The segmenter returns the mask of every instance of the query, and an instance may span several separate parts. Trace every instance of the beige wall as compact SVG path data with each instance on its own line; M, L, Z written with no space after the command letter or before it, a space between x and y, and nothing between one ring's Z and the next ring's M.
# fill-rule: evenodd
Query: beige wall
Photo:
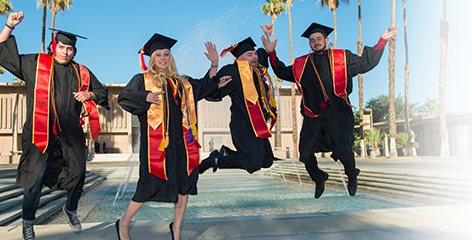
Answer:
M229 147L233 148L229 127L231 115L230 111L231 101L230 97L226 97L220 102L210 102L203 100L198 103L198 121L200 143L202 146L202 151L209 151L209 142L211 138L220 140L222 141L215 142L214 146L215 150L221 148L221 143ZM285 150L288 147L293 155L292 124L290 88L284 86L280 92L281 96L280 102L278 104L278 119L277 121L281 123L282 139L281 149ZM299 105L301 97L298 93L296 99L296 111L298 127L297 128L299 134L302 118L300 114L300 109ZM273 136L269 139L271 143L272 147L274 147L274 140L276 128L275 125L272 130Z
M0 83L0 155L11 155L12 151L16 155L21 154L21 137L22 127L26 117L25 88L23 84L4 83ZM121 153L132 153L132 135L133 131L132 122L132 115L121 108L117 102L117 97L121 91L125 86L125 84L103 84L109 89L109 96L110 110L99 107L102 130L95 141L101 143L106 142L107 148L116 149ZM221 143L228 146L233 147L229 129L231 99L227 97L221 102L210 102L203 100L198 103L198 116L199 138L202 147L202 151L209 151L209 147L208 143L212 137L221 139L220 144L215 144L215 149L220 147ZM292 135L290 99L290 87L284 87L281 92L281 104L279 104L279 120L282 125L282 148L292 148ZM300 130L301 124L301 117L299 113L299 105L300 97L298 94L297 99L297 109L298 131ZM14 121L13 113L16 105L18 106L17 113L17 121ZM90 151L94 152L94 142L88 141ZM86 127L84 125L84 134L87 134ZM270 140L273 146L273 136ZM135 126L134 132L139 131ZM15 147L11 144L17 143Z

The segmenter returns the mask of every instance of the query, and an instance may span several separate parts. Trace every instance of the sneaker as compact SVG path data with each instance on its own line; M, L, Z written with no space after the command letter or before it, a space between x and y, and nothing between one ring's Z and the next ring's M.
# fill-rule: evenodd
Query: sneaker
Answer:
M75 231L80 231L82 229L80 221L79 221L77 213L73 212L69 212L68 209L67 211L64 204L63 209L64 213L68 216L68 221L71 228Z
M34 229L33 227L33 223L24 222L23 220L23 240L36 240L35 235Z
M317 199L322 195L325 189L325 183L329 177L329 174L325 172L324 171L324 176L322 180L319 182L315 182L316 184L315 195L313 196Z

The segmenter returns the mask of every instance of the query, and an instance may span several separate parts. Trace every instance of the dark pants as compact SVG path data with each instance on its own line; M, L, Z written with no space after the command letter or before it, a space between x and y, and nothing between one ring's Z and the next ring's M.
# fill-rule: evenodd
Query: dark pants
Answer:
M56 150L57 149L61 150L60 146L59 141L55 141L54 145L47 150L49 156L46 163L39 176L33 188L29 191L24 190L23 207L23 217L22 217L24 221L31 221L35 220L35 214L37 210L41 196L41 192L43 184L46 179L48 175L49 170L49 166ZM74 212L77 210L78 202L81 196L81 192L68 192L67 195L66 209L70 212Z
M304 163L307 171L313 181L320 182L324 176L324 171L318 168L316 156L314 155L317 150L329 148L332 152L331 156L335 161L340 160L344 167L346 174L350 180L355 180L360 171L360 170L356 168L354 154L352 150L354 139L352 132L343 133L327 118L312 118L306 117L305 116L300 134L299 148L300 156L300 161Z
M262 168L268 168L272 166L274 157L271 149L270 142L266 139L257 139L257 140L246 146L249 150L238 149L235 151L229 149L228 156L218 157L218 161L217 164L218 168L230 168L245 169L248 173L252 173L261 169Z

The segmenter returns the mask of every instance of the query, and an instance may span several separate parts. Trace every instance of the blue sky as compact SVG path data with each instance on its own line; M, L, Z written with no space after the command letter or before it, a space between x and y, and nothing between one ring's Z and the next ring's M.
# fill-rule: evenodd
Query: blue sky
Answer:
M186 74L196 78L202 77L211 64L204 55L204 42L211 41L216 44L219 51L249 36L253 38L258 46L262 46L260 38L262 31L259 26L272 20L261 12L261 6L267 1L257 0L223 1L219 0L199 1L167 1L75 0L73 4L73 8L56 16L56 27L68 31L88 37L88 40L79 40L76 61L90 68L102 83L127 83L133 75L140 72L138 49L156 32L177 39L178 43L172 49L180 74ZM407 21L410 73L410 102L424 103L428 99L439 98L439 59L440 51L439 24L443 17L443 0L416 1L410 0L407 3ZM450 24L446 81L446 112L472 111L472 104L466 101L472 87L470 75L465 71L472 67L472 61L470 57L472 50L467 44L470 40L470 29L472 1L464 0L449 0L447 4L447 20ZM295 0L292 9L293 58L309 53L308 40L299 36L313 21L333 27L333 13L327 8L322 8L313 0ZM20 53L35 53L40 51L42 11L37 9L35 0L11 0L15 11L23 10L26 19L13 31L17 39ZM365 45L374 46L381 35L391 24L391 1L383 0L362 0L362 38ZM357 16L357 1L351 0L349 5L341 4L337 12L338 39L337 47L357 52L358 31ZM381 61L376 68L364 76L364 102L381 94L388 94L388 51L386 47ZM404 79L405 57L403 26L403 1L396 0L396 14L395 25L400 25L397 37L395 77L396 81L395 94L404 94ZM275 36L278 40L277 50L279 58L288 65L290 61L289 42L288 14L281 14L275 24ZM355 88L350 98L354 106L359 106L358 99L357 78L354 78ZM220 67L233 61L232 56L228 55L220 59ZM0 76L0 82L12 82L13 76L8 73ZM51 15L48 11L47 26L51 26ZM48 32L46 39L47 45L51 39Z

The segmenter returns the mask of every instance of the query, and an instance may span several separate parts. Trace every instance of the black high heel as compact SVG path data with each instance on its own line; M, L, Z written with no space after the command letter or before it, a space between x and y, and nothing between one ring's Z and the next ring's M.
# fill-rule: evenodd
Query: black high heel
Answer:
M169 227L171 232L172 240L174 240L173 227L173 222L169 224Z
M117 220L115 224L116 230L117 230L118 240L121 240L119 230L119 224L120 220Z

